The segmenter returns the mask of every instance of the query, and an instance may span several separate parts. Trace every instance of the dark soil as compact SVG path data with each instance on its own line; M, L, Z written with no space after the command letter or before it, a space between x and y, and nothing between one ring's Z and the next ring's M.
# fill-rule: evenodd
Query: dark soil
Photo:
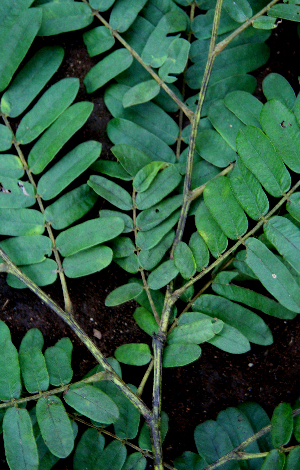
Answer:
M185 450L196 451L193 439L193 432L196 425L207 419L215 419L218 413L227 407L250 400L256 401L270 413L279 402L286 401L292 404L300 396L300 323L298 318L291 321L283 321L267 317L263 318L273 331L274 344L268 347L253 346L249 354L237 355L228 355L208 344L203 345L203 353L200 359L186 367L165 369L163 375L163 410L168 413L170 429L165 441L165 461L170 462ZM76 319L106 356L112 356L117 347L128 342L151 342L150 338L139 329L132 317L136 305L133 301L116 308L106 308L104 302L109 292L126 282L129 276L113 263L108 269L90 276L69 282L70 294L73 303ZM74 379L79 379L96 364L95 360L59 318L53 313L29 290L15 290L7 286L4 275L0 275L0 318L10 327L14 343L17 347L28 328L37 327L43 332L46 346L50 346L63 336L68 336L72 339L74 347L73 359ZM95 139L103 143L102 158L111 158L109 151L111 145L105 133L105 129L110 116L105 107L102 94L98 91L90 96L86 94L82 81L89 68L98 60L89 58L81 40L81 33L61 35L65 52L65 60L55 79L70 76L80 77L81 85L78 100L92 100L95 106L92 115L80 133L79 140ZM271 48L271 57L266 66L255 72L258 81L257 96L263 100L261 89L262 79L270 72L280 73L288 79L298 94L299 88L298 77L300 70L299 51L296 46L299 42L295 23L283 22L268 41ZM134 367L134 376L131 368L122 365L124 380L138 386L146 367ZM56 282L43 290L63 307L60 283ZM72 470L70 458L56 464L55 469ZM38 40L36 46L52 44L59 39ZM143 398L151 406L151 390ZM7 468L2 456L3 469Z

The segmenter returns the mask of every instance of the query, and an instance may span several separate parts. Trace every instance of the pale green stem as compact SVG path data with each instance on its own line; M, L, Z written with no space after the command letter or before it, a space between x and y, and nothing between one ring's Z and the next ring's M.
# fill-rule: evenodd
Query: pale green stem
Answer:
M145 386L151 373L153 369L154 362L153 359L152 359L147 369L139 386L136 393L138 397L141 397L142 394Z

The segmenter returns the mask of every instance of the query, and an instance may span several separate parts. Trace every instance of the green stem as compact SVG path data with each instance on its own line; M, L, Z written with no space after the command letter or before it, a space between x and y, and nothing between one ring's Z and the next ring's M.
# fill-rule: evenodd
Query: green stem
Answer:
M207 184L214 179L219 177L220 176L224 176L228 174L234 168L235 164L236 163L230 163L228 167L227 167L223 170L217 175L207 182L191 191L189 195L190 201L192 201L198 197L202 194Z
M145 386L152 371L154 363L153 359L152 359L147 369L139 386L136 393L138 397L141 397L142 394Z

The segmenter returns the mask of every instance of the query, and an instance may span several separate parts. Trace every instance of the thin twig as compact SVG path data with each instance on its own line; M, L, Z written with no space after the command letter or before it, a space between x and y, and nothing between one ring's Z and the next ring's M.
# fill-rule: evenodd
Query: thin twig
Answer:
M138 388L136 393L138 397L141 397L145 386L150 375L152 371L154 363L153 359L152 359L146 371Z

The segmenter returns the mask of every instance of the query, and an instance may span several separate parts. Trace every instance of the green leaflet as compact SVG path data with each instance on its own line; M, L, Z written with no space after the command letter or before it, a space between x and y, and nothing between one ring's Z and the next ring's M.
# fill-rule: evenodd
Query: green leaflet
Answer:
M125 32L129 28L136 18L141 9L144 7L148 0L128 0L117 0L111 11L109 22L112 28L117 31L121 33Z
M44 200L49 200L55 197L92 164L99 156L101 152L101 144L95 141L89 141L80 144L67 154L43 175L40 179L37 186L37 191Z
M300 465L300 448L298 447L296 448L291 450L287 457L285 466L285 470L292 470L296 468Z
M200 271L209 264L209 252L207 246L204 241L203 239L198 232L194 232L191 236L189 243L189 246L192 252L194 260L196 264L196 267L197 271Z
M152 102L143 102L134 106L126 107L123 102L127 93L131 94L132 88L120 84L110 86L105 92L104 100L111 114L116 118L120 118L134 123L153 134L167 144L170 145L174 144L179 133L179 129L177 123L163 109ZM163 157L151 158L157 161L165 160ZM150 152L145 151L146 155ZM136 144L132 144L136 147Z
M2 335L2 339L4 337L1 342L1 355L2 359L0 363L0 401L7 401L13 398L19 398L21 394L21 383L20 370L17 350L8 337L5 338L6 335Z
M223 322L219 320L213 324L211 319L201 319L190 323L186 323L175 327L168 336L167 340L168 344L185 343L192 343L199 344L208 341L214 337L216 333L218 333L222 330Z
M225 105L225 100L218 100L209 108L208 113L208 117L212 124L219 133L233 150L236 151L236 138L239 130L241 130L245 127L241 120L236 117Z
M150 208L143 211L138 214L136 221L137 226L140 230L145 231L150 230L158 225L168 218L172 213L182 205L182 195L180 194L166 199Z
M194 34L196 38L201 39L208 39L211 37L213 20L215 11L214 9L209 9L207 13L203 15L199 15L194 18L192 25L192 29ZM239 27L239 24L229 16L225 9L222 9L221 17L218 32L219 35L229 32Z
M263 105L259 100L249 93L242 91L234 91L228 94L224 99L225 104L227 108L239 118L244 124L248 125L252 125L256 127L260 128L260 120L259 122L260 113L263 107Z
M115 144L125 144L133 146L147 155L154 161L165 161L169 163L175 163L176 159L174 152L165 142L147 130L132 122L125 119L115 118L108 122L107 131L109 139Z
M4 90L8 85L13 75L24 58L40 27L42 19L42 10L30 8L20 13L14 21L6 27L3 27L1 31L0 42L1 55L0 74L0 91Z
M83 39L88 51L89 56L92 57L99 54L104 52L112 48L115 43L115 39L109 29L104 26L100 26L84 33L83 35Z
M98 467L98 470L106 470L110 469L117 470L121 470L126 459L127 453L126 447L125 447L122 442L113 441L105 448L101 456L101 460L97 463ZM113 467L111 466L113 463Z
M138 84L131 88L124 94L122 103L123 103L124 108L143 103L150 101L156 96L157 96L160 91L160 86L156 81L152 79Z
M43 286L48 285L54 283L57 277L57 265L55 261L51 259L46 258L45 260L36 264L27 265L23 266L19 266L23 273L29 277L33 282L39 286ZM15 276L9 273L6 279L9 286L20 289L26 288L27 286Z
M278 318L287 319L295 319L296 313L284 308L280 304L269 298L247 288L240 287L229 283L237 276L238 272L221 272L216 277L212 285L214 292L236 302L242 303L252 308L257 308L264 313Z
M88 428L82 435L76 447L74 455L73 464L74 470L80 470L85 467L88 470L94 470L99 461L103 451L105 443L105 439L103 435L96 429L92 428Z
M126 302L135 298L136 297L143 291L144 287L141 285L137 283L130 283L119 287L114 290L106 297L105 304L107 306L115 306Z
M27 332L23 338L20 345L19 349L19 353L24 352L28 350L33 347L36 347L41 351L43 347L44 343L44 339L42 334L41 331L36 328L32 328L27 331Z
M112 181L105 178L101 176L96 175L92 175L88 181L88 185L99 195L110 202L112 204L120 209L128 211L132 209L132 200L131 196L127 191L117 184Z
M127 172L126 171L119 162L102 160L98 160L91 166L91 170L108 175L109 176L120 179L126 181L130 181L132 180L132 176Z
M275 5L268 11L268 15L272 17L280 18L293 21L299 22L300 7L297 5L291 4L287 4L285 5Z
M121 268L130 273L135 274L137 273L140 267L137 255L136 254L132 254L128 256L123 258L118 258L114 259L115 263L119 265Z
M11 83L9 87L2 96L1 101L1 112L11 117L17 117L24 111L43 88L59 67L62 61L64 54L63 48L55 46L50 46L41 49L29 60L23 68L16 76Z
M296 313L300 313L300 308L299 287L295 280L288 270L278 258L262 243L260 241L250 237L246 242L247 252L246 263L255 274L266 289L278 300L280 304Z
M154 205L158 203L167 196L178 186L181 181L182 177L175 165L170 165L157 174L154 180L147 189L142 192L138 192L136 198L136 204L138 209L141 210L148 209Z
M124 230L124 221L118 217L101 217L103 218L94 219L84 222L83 223L70 228L60 233L56 239L56 245L58 249L64 257L69 256L80 251L102 243L118 236Z
M93 19L92 11L89 6L81 3L73 2L63 2L65 3L50 2L41 6L42 12L42 22L41 27L38 33L39 36L48 36L60 34L64 32L72 31L84 28L85 27L92 23Z
M148 278L147 282L150 289L156 290L160 289L170 283L170 281L174 279L177 275L179 271L175 264L173 259L164 262L151 272Z
M272 443L274 447L278 448L285 445L290 441L293 431L293 422L292 409L290 405L286 403L280 403L275 409L272 415L271 422L271 437Z
M5 151L11 148L12 145L13 135L10 129L2 124L0 124L0 151Z
M213 180L209 181L204 190L204 200L207 207L215 220L217 220L221 228L228 238L236 240L246 232L248 227L248 220L243 210L236 199L230 185L229 179L223 176L221 176Z
M10 331L7 325L1 320L0 321L0 343L4 342L6 340L11 341L11 336Z
M286 79L283 76L276 73L269 73L263 81L262 85L263 89L263 92L266 97L268 101L275 99L279 101L288 108L291 109L294 107L296 99L295 93L293 89Z
M86 184L84 184L61 196L57 201L45 208L44 216L47 222L50 222L52 227L57 230L61 230L67 227L79 219L89 211L94 205L98 198L94 191Z
M15 179L17 178L21 178L24 174L24 170L21 161L17 156L9 154L1 154L0 157L0 174L6 177Z
M72 357L73 345L71 341L68 337L64 337L57 341L58 342L54 345L61 348L65 351L68 356L70 363L72 359Z
M193 310L199 311L205 313L213 318L217 318L237 329L250 341L256 344L267 345L272 344L273 340L271 331L262 319L258 315L247 309L224 298L212 295L202 295L193 303Z
M138 172L135 177L133 181L133 187L139 192L143 192L147 190L155 178L158 173L162 170L169 166L166 163L162 162L151 162L151 163L147 165Z
M252 219L257 220L268 212L269 208L269 201L259 182L253 174L244 164L240 157L238 157L234 169L229 175L229 179L230 185L236 198L244 210Z
M278 18L273 18L266 16L263 15L258 18L255 19L253 23L253 28L255 28L263 30L270 30L275 28L276 26L276 19Z
M50 87L43 95L30 111L24 116L19 125L16 134L16 139L22 144L26 144L31 142L35 139L59 117L73 101L79 89L79 80L75 78L65 78Z
M152 337L153 333L157 334L158 330L158 325L152 313L145 308L143 307L138 307L135 311L133 315L133 316L139 327L149 335Z
M291 222L287 218L278 216L273 216L264 226L264 232L270 242L277 250L293 267L297 272L300 272L299 254L300 246L300 232L298 228Z
M131 64L133 60L133 56L125 49L118 49L107 56L97 64L91 68L87 74L84 79L84 83L89 94L101 87L113 78L128 68Z
M174 344L168 345L164 348L163 363L163 367L169 368L170 367L178 367L186 365L195 361L200 357L201 353L201 349L199 345L195 344L181 343Z
M99 271L107 267L112 261L113 254L112 250L108 247L104 245L96 246L78 252L64 259L63 264L64 271L67 277L71 278L75 278L85 276Z
M81 128L88 118L91 113L93 108L93 104L88 102L81 102L73 105L63 112L60 116L40 138L30 151L28 158L28 164L32 172L35 174L41 173L44 169L52 160L65 143L69 140L76 131Z
M25 387L29 393L36 393L47 390L49 386L49 377L44 357L41 351L38 347L32 347L26 351L21 351L19 355L20 366L23 380Z
M148 427L145 421L143 425L144 426L142 426L138 441L139 446L143 449L145 449L150 450L152 446L151 445L151 440ZM163 443L169 429L169 419L167 414L163 411L161 413L161 439Z
M133 231L133 221L131 217L129 215L125 214L122 212L111 210L101 210L99 213L100 217L114 217L116 216L120 218L124 221L125 227L123 231L123 233L129 233Z
M89 3L93 9L100 11L105 11L109 9L113 4L115 0L90 0Z
M286 207L287 210L294 219L299 222L300 220L300 194L299 192L295 192L290 196L288 201Z
M45 255L50 256L52 251L52 244L50 238L40 235L31 235L29 236L25 236L19 237L9 238L1 242L0 246L16 265L28 265L37 263L41 262L45 259Z
M98 422L106 424L114 423L119 418L119 412L117 407L113 400L99 389L91 385L74 384L70 386L64 397L65 402L70 406L80 413Z
M216 258L225 251L227 247L228 241L226 236L209 211L203 200L199 205L196 211L195 218L195 224L199 233L207 245L213 256Z
M193 255L192 251L187 244L181 241L177 245L174 252L174 259L175 265L178 269L180 273L183 278L188 280L193 277L196 271L196 262Z
M65 458L72 452L74 444L74 435L70 420L60 399L56 396L51 396L49 397L44 397L39 399L36 406L36 416L43 439L48 448L50 449L51 453L60 458Z
M179 218L180 214L180 210L177 210L163 222L151 229L144 232L143 231L139 231L136 238L136 245L143 250L149 250L157 246L158 244L164 237L174 226L177 222Z
M113 250L113 254L114 258L124 258L134 253L135 247L134 243L132 241L129 237L116 237L110 244L111 249Z
M290 188L291 180L290 175L282 161L279 155L276 151L268 137L260 130L252 126L248 126L241 130L240 130L237 136L237 150L244 164L257 178L265 188L272 196L279 197Z
M151 249L147 250L141 250L138 255L138 261L140 266L147 270L151 270L158 265L158 264L163 258L167 251L171 247L175 237L175 232L176 231L172 230L164 236L156 246Z
M263 464L261 468L261 470L282 470L284 466L285 460L285 455L278 450L274 449L269 452L269 453L265 459Z
M249 421L255 433L259 431L264 427L270 424L270 420L266 412L256 403L252 402L244 403L238 405L238 409L240 409ZM270 434L268 433L260 438L257 442L259 446L261 452L268 451L272 448Z
M49 378L51 385L58 386L70 383L72 379L73 373L67 353L61 348L57 346L53 346L46 349L44 354L49 375Z
M34 438L31 420L27 410L13 407L6 411L3 422L3 435L5 451L5 455L8 463L11 470L18 470L22 469L31 470L38 470L39 464L38 453L36 443Z
M128 399L114 384L103 381L99 383L99 388L103 387L103 391L107 393L111 397L118 407L119 411L119 416L118 420L114 422L114 431L116 435L122 439L133 439L137 436L140 420L140 415L139 411L135 407ZM137 392L137 388L133 385L128 384L128 387L135 393Z
M139 452L135 452L128 456L122 468L122 470L144 470L146 469L147 461L143 455Z
M151 163L152 159L140 150L130 145L124 144L118 144L110 148L112 152L119 161L123 167L130 175L135 176L138 172L140 170L147 164Z
M232 19L239 23L243 23L253 15L252 9L248 1L246 0L240 0L236 1L230 0L225 0L224 4L224 8L225 10L229 15Z
M44 224L44 218L42 214L36 210L30 209L0 209L0 231L1 235L21 236L22 235L39 235L43 233L45 229Z
M168 83L172 83L177 80L177 77L169 74L179 74L184 71L186 65L188 60L190 45L189 41L182 38L175 38L168 47L168 51L167 58L159 70L159 75L164 81Z
M264 131L267 135L287 166L293 171L299 174L300 170L299 156L300 148L300 130L294 115L286 106L279 101L275 100L271 100L264 105L260 117L261 124Z
M223 168L229 165L229 163L235 161L236 157L236 153L221 136L219 133L214 130L210 129L206 129L197 134L196 145L196 150L202 158L216 166L220 168Z
M2 177L1 180L0 203L0 208L21 208L30 207L34 205L36 201L35 196L35 188L31 184L27 182L23 182L18 180L5 177Z
M174 460L174 463L175 467L179 470L201 470L207 466L207 462L203 459L197 454L189 451L186 451L179 457Z

